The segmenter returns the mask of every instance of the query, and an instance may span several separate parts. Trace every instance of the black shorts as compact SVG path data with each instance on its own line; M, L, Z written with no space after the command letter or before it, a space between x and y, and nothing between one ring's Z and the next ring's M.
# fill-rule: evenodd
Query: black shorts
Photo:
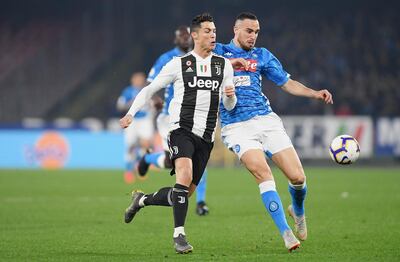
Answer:
M197 186L202 176L205 169L211 153L213 147L213 143L207 142L198 136L195 135L191 132L181 128L174 130L169 134L168 143L170 151L170 156L172 163L173 168L171 171L171 175L175 175L175 167L174 163L176 158L186 157L192 159L193 167L193 174L192 183Z

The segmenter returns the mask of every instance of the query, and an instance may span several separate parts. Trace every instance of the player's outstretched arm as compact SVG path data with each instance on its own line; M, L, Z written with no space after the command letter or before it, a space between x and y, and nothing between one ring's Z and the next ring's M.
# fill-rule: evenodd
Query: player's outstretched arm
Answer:
M143 88L135 98L129 110L125 116L120 119L120 125L123 129L127 127L132 123L133 117L140 109L144 107L146 103L150 100L157 91L163 88L168 85L175 80L178 72L179 64L179 60L178 62L176 58L167 63L163 68L160 73L150 84Z
M154 81L149 85L147 86L142 89L141 90L135 98L127 113L124 117L120 119L120 125L122 128L126 128L131 124L133 120L133 116L142 108L143 108L148 101L152 98L153 94L162 88L156 81Z
M289 93L296 96L301 96L308 97L320 100L322 100L327 104L333 104L333 100L332 95L329 91L325 89L321 90L315 90L307 87L301 83L297 81L290 79L282 86L282 89L288 93Z

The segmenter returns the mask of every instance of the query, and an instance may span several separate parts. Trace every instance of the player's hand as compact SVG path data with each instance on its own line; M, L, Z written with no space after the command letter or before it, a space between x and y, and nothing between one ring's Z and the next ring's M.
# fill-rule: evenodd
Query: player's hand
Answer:
M324 89L322 90L316 91L315 96L316 99L322 100L327 104L333 104L333 100L332 95L328 90Z
M126 128L132 123L133 119L132 115L128 114L126 115L122 118L120 120L120 127L122 128Z
M244 68L247 72L249 68L249 65L245 59L243 58L232 58L234 59L230 59L230 61L232 65L233 68L236 69Z
M226 88L225 86L224 92L227 97L233 97L235 94L235 87L233 86L227 86Z

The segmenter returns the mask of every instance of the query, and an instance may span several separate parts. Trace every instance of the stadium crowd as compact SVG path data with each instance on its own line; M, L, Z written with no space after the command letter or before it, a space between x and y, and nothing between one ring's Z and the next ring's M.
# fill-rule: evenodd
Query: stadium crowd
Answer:
M331 107L325 107L319 102L289 96L269 83L264 83L265 92L271 101L276 112L283 115L314 114L393 116L400 116L400 89L396 87L400 79L400 21L395 9L387 5L376 5L360 4L349 9L307 5L289 8L279 7L271 3L260 3L260 12L255 11L261 22L261 31L257 45L265 46L280 59L286 70L294 77L312 87L329 89L333 94L335 104ZM112 3L104 1L104 8L92 9L89 1L84 12L74 12L80 5L70 8L68 14L63 16L61 23L57 18L57 12L53 10L48 11L56 14L37 23L35 15L26 16L16 29L14 21L7 21L4 15L0 28L0 45L1 49L0 66L0 122L14 122L27 116L44 117L61 101L65 100L69 93L78 91L82 84L96 73L96 69L117 60L121 52L132 53L129 47L135 44L140 46L148 59L139 61L143 68L131 69L148 72L152 61L162 52L168 50L173 37L170 33L173 28L189 19L192 6L184 1L172 6L161 2L159 9L154 10L149 3ZM230 41L234 16L238 11L234 4L221 9L226 1L216 1L212 6L218 27L218 39L221 43ZM109 95L109 104L114 104L116 91L111 89ZM92 116L105 120L112 115L111 111L109 115L101 114ZM47 103L43 102L43 93L48 94ZM168 15L168 23L163 24L161 20ZM206 7L206 3L199 3L198 8ZM120 79L128 79L129 76L120 75ZM145 16L149 11L154 12L152 16ZM111 87L115 83L107 83Z

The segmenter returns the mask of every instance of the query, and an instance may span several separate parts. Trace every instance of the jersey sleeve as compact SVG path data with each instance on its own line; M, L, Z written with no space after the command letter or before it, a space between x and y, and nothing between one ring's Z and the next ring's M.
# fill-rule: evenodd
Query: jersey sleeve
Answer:
M224 58L225 60L224 75L223 83L222 85L224 89L227 86L234 86L233 79L233 68L231 63L228 59Z
M224 77L222 85L223 90L224 89L229 86L230 86L234 87L233 78L233 68L230 61L229 60L225 58ZM233 109L236 106L237 98L235 94L233 97L227 97L224 92L222 96L222 101L225 108L226 109L229 111Z
M277 85L280 86L284 85L289 79L290 78L290 74L286 72L278 59L271 53L265 49L263 47L263 51L262 53L265 64L262 72L266 77Z
M145 106L146 102L148 102L155 93L164 87L175 81L175 80L178 75L180 67L179 58L175 58L169 62L163 67L161 71L149 85L143 88L135 98L127 114L134 116L139 110Z
M168 60L165 55L161 55L156 61L152 67L148 74L147 80L148 82L152 82L155 78L160 72L165 65L167 64Z

